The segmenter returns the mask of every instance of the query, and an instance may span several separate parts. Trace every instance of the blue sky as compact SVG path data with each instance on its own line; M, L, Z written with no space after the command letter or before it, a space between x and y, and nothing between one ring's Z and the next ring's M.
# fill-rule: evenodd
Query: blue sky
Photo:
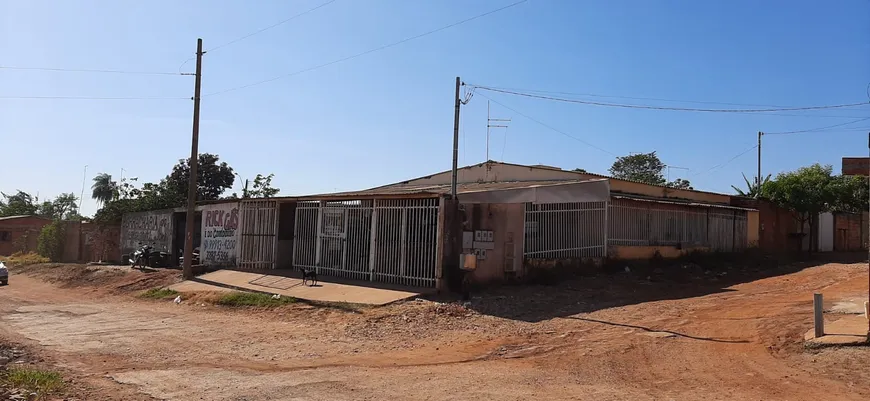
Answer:
M529 0L523 4L422 38L346 61L245 89L203 97L200 152L216 153L245 177L275 172L275 183L286 195L360 189L448 169L451 162L454 78L458 75L468 84L596 95L783 106L838 104L867 101L870 70L870 2L863 0L812 1L570 0ZM155 182L167 174L178 159L190 155L191 100L80 100L8 98L26 96L145 97L191 97L193 77L178 76L58 72L0 69L0 150L3 164L0 191L20 189L48 198L63 192L80 193L84 166L88 165L88 180L101 171ZM489 158L524 164L538 163L605 173L616 155L656 150L665 163L690 170L672 170L672 177L688 177L697 189L725 192L755 172L755 150L730 160L755 144L757 131L776 132L824 127L870 117L870 106L770 115L696 113L609 108L524 98L479 90L462 112L461 165L484 161L487 96L513 110L492 103L493 118L511 118L510 129L493 131ZM197 36L210 49L314 7L328 0L266 1L126 1L0 0L0 66L176 72L194 53ZM510 4L515 0L339 0L292 21L205 55L202 93L208 94L320 65L447 25ZM841 156L866 155L868 120L823 132L765 137L762 171L773 174L817 162L839 166ZM573 95L573 99L683 107L726 108L739 106ZM596 149L526 118L518 112L606 151ZM96 211L86 189L85 215ZM181 70L193 71L190 61Z

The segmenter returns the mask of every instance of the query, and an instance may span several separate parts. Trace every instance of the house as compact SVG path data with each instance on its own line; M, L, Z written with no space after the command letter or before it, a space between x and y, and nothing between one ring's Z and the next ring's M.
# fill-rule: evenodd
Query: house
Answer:
M731 196L708 192L670 188L547 166L530 166L490 161L458 169L457 204L450 197L452 172L448 171L360 191L278 198L203 202L200 207L201 260L206 264L247 269L289 269L301 267L315 269L323 275L420 287L441 288L461 262L477 265L472 279L485 283L524 275L529 262L569 259L600 260L604 258L648 258L657 253L669 258L694 250L738 251L758 243L758 212L752 208L731 205ZM121 242L127 247L140 240L166 244L163 248L179 247L177 225L179 212L163 211L124 217Z
M38 238L39 234L43 227L51 222L52 220L38 216L29 215L25 216L18 216L0 217L0 255L7 256L17 252L25 252L36 251Z

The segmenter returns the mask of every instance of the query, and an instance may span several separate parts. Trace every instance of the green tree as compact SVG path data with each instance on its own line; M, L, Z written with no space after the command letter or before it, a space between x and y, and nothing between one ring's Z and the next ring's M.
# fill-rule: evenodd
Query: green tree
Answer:
M835 176L831 185L831 189L833 200L830 205L830 210L835 212L862 213L868 209L868 196L870 196L870 185L868 185L868 178L859 176L846 176L841 175Z
M233 169L225 162L219 162L219 156L205 153L198 156L197 182L197 200L218 200L225 190L232 187L235 179ZM178 164L174 166L172 172L165 179L167 194L183 200L187 199L190 171L188 159L181 159Z
M39 254L48 258L52 261L62 261L65 238L65 225L62 221L56 220L51 223L43 227L38 237L37 250Z
M610 174L614 178L622 179L641 182L653 185L661 185L681 189L693 189L689 180L678 178L673 181L669 182L665 179L664 171L667 166L661 161L655 152L650 152L618 157L609 170Z
M766 197L766 188L769 184L771 179L771 174L767 175L762 181L760 186L758 183L757 178L751 182L743 173L743 177L746 186L746 190L733 185L731 186L739 196L749 197L753 198Z
M692 190L693 188L688 180L680 178L678 178L673 181L666 184L666 186L673 188L682 189Z
M636 181L656 185L662 185L666 184L666 180L664 176L663 171L666 166L658 157L655 152L650 152L618 157L609 170L610 174L615 178Z
M258 173L253 181L253 185L251 191L245 190L247 197L254 198L269 198L273 197L279 193L280 189L272 187L271 184L274 174L269 174L268 176L264 176Z
M69 220L78 215L78 207L77 203L78 199L73 193L62 193L52 201L45 201L39 204L37 214L43 217L55 220Z
M778 174L774 180L763 186L766 196L779 205L792 211L800 228L800 234L805 234L805 224L813 222L818 214L832 209L838 201L838 196L842 196L844 192L838 183L840 179L834 176L830 165L823 166L817 163L810 166L801 168L797 170ZM812 229L809 233L810 244L813 240Z
M93 178L92 193L92 198L102 205L104 205L109 202L118 198L118 187L116 182L112 180L112 175L105 173L101 173Z
M571 171L575 172L582 173L586 173L588 172L584 169L580 168L575 168L575 169Z
M38 198L34 197L28 193L18 190L15 194L10 195L0 192L0 197L4 198L0 202L0 217L16 216L23 215L33 215L37 214L38 208Z

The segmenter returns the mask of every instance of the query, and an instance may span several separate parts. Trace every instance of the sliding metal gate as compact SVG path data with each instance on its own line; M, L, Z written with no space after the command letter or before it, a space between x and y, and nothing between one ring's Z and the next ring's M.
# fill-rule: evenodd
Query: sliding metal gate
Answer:
M293 262L295 266L315 269L322 274L359 280L368 280L420 287L434 287L438 244L438 199L427 199L346 201L342 202L298 202L296 210Z
M240 202L240 223L241 227L240 236L239 260L238 267L242 269L274 269L277 255L276 250L277 246L278 212L277 202L270 200L249 200Z

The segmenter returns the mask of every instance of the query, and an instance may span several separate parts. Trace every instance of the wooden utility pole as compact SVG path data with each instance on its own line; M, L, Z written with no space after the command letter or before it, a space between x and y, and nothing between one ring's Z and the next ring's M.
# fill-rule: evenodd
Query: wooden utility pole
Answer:
M193 120L191 151L189 163L189 184L187 204L185 244L183 258L183 279L193 279L192 265L194 228L197 191L198 155L199 126L200 114L200 99L201 87L203 46L201 37L197 41L196 65L195 78Z
M461 102L460 97L460 88L461 82L460 77L456 77L455 86L455 100L454 123L453 141L452 164L452 169L451 192L452 199L457 199L458 152L459 132L460 106Z
M758 153L757 160L757 176L756 181L757 185L756 194L755 198L759 198L760 196L762 182L761 173L761 164L762 140L763 132L759 131L758 133L757 152Z

